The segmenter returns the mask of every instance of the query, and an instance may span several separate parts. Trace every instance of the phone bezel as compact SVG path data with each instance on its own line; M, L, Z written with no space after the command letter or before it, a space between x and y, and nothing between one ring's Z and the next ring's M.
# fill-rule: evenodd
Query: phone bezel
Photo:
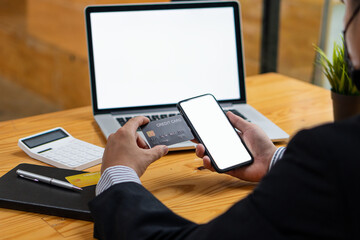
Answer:
M208 93L183 100L177 103L177 107L180 113L183 117L190 128L192 132L195 137L199 142L200 143L204 145L205 149L205 155L206 155L210 158L212 165L217 172L222 173L227 172L234 169L247 165L251 164L254 160L253 156L251 152L245 143L231 123L224 111L217 100L216 99L212 94ZM206 146L203 142L201 138L192 124L187 115L183 109L181 105L183 102L187 102L197 98L203 97L209 95L215 100L215 101L225 116L227 120L232 127L234 131L240 139L245 148L251 157L249 161L243 162L224 169L220 169L211 155Z

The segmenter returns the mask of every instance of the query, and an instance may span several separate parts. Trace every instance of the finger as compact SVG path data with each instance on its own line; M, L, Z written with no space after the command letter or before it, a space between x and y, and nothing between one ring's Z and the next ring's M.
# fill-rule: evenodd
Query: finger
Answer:
M239 130L243 133L250 127L251 127L251 123L250 123L242 118L229 111L226 114L233 126Z
M196 144L198 144L200 142L195 138L191 140L190 141Z
M146 149L149 149L149 147L144 139L137 133L136 132L137 144L140 148Z
M199 158L203 158L205 153L205 148L202 144L198 144L197 146L196 144L196 154Z
M209 157L208 156L204 156L203 159L203 164L205 168L210 170L214 172L215 170L212 165Z
M149 123L150 120L147 118L143 116L138 116L129 120L123 127L133 132L137 132L136 131L139 127L148 123Z
M148 150L147 149L148 153L151 155L151 162L152 162L160 158L168 153L168 147L164 145L159 145L155 146L155 147Z

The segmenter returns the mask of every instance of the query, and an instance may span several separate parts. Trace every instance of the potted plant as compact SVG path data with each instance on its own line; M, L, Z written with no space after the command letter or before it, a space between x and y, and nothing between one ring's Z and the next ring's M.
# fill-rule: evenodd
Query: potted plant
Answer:
M319 47L315 47L315 49L318 54L317 63L322 66L322 70L329 82L331 86L331 95L333 106L334 120L339 121L350 117L355 115L360 114L360 93L352 81L348 74L347 70L347 66L345 58L344 44L342 40L342 44L334 43L333 56L332 63L328 58L324 52Z

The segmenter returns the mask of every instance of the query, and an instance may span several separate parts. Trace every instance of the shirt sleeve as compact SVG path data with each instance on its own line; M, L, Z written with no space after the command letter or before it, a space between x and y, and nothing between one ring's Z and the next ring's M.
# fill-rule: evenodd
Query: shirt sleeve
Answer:
M286 147L279 147L275 152L271 160L269 167L269 172L271 169L279 159L281 159L286 149Z
M96 196L100 194L107 189L116 184L126 182L133 182L137 183L141 185L141 181L136 173L132 168L125 166L117 165L119 166L113 166L106 169L101 176L101 177L96 187Z

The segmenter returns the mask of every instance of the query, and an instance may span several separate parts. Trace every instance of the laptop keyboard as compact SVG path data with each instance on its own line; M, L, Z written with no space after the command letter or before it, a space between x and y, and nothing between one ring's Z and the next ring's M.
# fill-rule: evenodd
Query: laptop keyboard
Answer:
M150 121L158 120L170 117L177 115L181 115L179 113L175 114L176 113L172 113L170 114L163 114L157 115L159 114L151 115L146 115L144 116L150 119ZM116 118L116 119L122 127L128 120L129 120L133 117L118 117L120 118ZM138 127L137 131L141 131L140 127L139 129Z
M144 116L150 119L150 121L158 120L170 117L177 115L181 115L179 113L175 114L176 113L172 113L170 114L162 114L150 115L146 115ZM126 122L132 118L133 117L119 117L117 118L116 118L120 125L123 126ZM237 111L237 110L234 109L230 109L226 111L230 111L236 115L239 116L244 119L250 122L245 116ZM139 128L136 130L141 131L141 129Z
M153 115L146 115L144 116L150 119L150 121L158 120L170 117L177 115L178 115L180 114L176 114L172 113L174 114L169 114ZM133 117L120 117L115 119L117 119L117 120L120 124L122 126L129 120Z
M246 118L248 117L246 117L242 114L237 111L238 110L233 109L230 109L226 111L230 111L236 115L244 119L245 120L250 121L248 122L252 122L248 119Z

